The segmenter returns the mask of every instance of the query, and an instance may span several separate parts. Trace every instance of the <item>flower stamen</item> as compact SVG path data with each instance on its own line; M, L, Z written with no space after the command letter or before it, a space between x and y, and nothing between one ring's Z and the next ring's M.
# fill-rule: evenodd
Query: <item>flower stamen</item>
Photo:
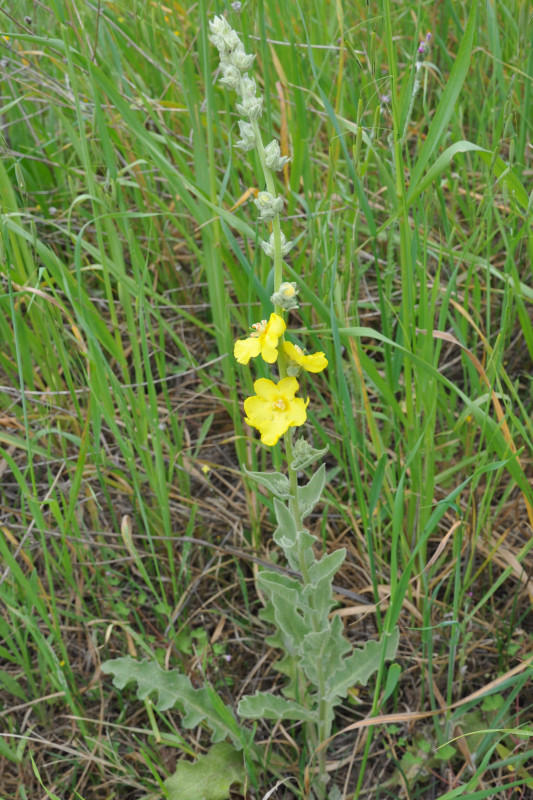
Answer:
M251 328L254 330L250 333L251 337L258 337L265 333L268 322L265 319L260 322L252 324Z

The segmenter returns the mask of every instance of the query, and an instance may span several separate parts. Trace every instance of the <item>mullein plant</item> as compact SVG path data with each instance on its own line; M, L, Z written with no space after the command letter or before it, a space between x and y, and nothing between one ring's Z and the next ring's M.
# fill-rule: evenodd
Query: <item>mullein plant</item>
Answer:
M393 658L397 647L397 631L383 642L371 642L362 650L355 651L344 636L341 618L330 613L335 604L332 588L334 578L347 555L344 548L317 559L314 550L315 537L303 527L303 521L319 501L325 484L326 468L323 462L304 485L298 484L298 473L322 459L327 450L316 450L302 437L293 443L294 429L305 424L308 399L298 396L301 390L299 378L302 373L319 373L328 366L324 352L308 354L287 338L287 314L297 307L297 284L283 280L283 259L293 247L281 230L280 216L285 202L277 193L274 173L281 171L289 159L275 139L265 146L259 126L264 100L249 72L255 56L246 53L243 43L223 16L210 21L211 40L218 50L220 59L221 84L239 96L235 108L241 118L238 122L241 137L236 145L245 152L256 150L262 167L265 189L258 192L255 204L259 212L259 221L270 226L269 239L261 242L262 250L273 260L274 292L271 298L273 309L268 320L255 323L248 337L235 343L234 355L238 363L246 365L255 357L277 366L278 380L260 378L254 382L255 395L244 400L245 421L259 431L263 445L272 447L283 437L288 474L243 471L272 492L277 525L273 540L283 550L289 566L299 577L293 578L270 571L259 572L258 585L269 601L259 617L274 626L276 632L266 642L285 653L275 667L288 678L281 697L263 691L242 699L237 709L241 716L258 719L297 720L305 724L308 745L317 758L314 786L316 797L325 797L327 780L325 743L331 735L334 707L342 701L354 683L367 681L383 660Z
M303 725L311 788L303 794L322 800L328 795L326 761L327 743L332 733L334 711L355 684L366 684L373 673L383 671L386 660L394 659L398 643L398 629L355 650L344 636L341 616L330 614L336 603L333 594L333 581L347 554L344 548L318 558L315 554L316 538L302 524L319 501L325 484L326 468L323 462L306 483L300 486L297 475L323 459L328 449L316 450L302 437L293 442L294 429L306 423L308 400L301 396L300 374L322 372L329 364L323 352L308 354L286 337L288 312L297 308L297 284L283 280L283 260L293 247L281 230L280 216L285 202L276 192L275 173L281 171L289 159L275 140L264 146L259 125L264 101L249 73L256 56L247 53L238 35L221 15L209 22L210 39L219 51L221 68L220 85L237 93L240 137L237 145L244 153L257 150L266 187L254 200L261 221L270 226L269 236L260 245L274 265L273 309L268 318L253 324L249 335L234 342L234 358L244 366L259 358L278 369L275 379L259 378L254 383L254 395L244 400L245 421L259 432L262 444L272 448L283 438L287 473L243 471L249 478L271 491L277 524L273 537L296 577L267 570L258 573L258 585L267 602L258 616L275 630L265 642L283 653L274 668L286 678L280 694L259 691L240 700L237 709L239 717L257 720L289 721ZM174 670L165 673L156 663L136 662L127 657L105 662L101 669L114 674L114 684L121 688L132 679L138 683L138 696L145 700L154 691L159 693L156 705L161 711L176 703L184 709L183 725L190 728L202 721L212 730L213 745L228 737L235 748L245 750L247 764L262 759L249 731L243 731L232 710L225 706L210 687L195 690L187 677Z

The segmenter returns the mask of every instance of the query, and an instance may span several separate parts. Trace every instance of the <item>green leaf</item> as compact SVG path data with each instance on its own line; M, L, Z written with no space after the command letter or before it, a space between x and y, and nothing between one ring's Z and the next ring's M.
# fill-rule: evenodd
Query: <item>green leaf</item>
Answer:
M506 165L502 158L483 148L469 141L461 140L448 147L438 158L417 184L412 184L407 194L406 204L409 205L446 169L457 154L469 152L477 152L485 163L490 167L497 178L504 183L523 208L527 208L529 201L527 192L520 180L508 165Z
M394 691L398 683L402 670L399 664L394 663L390 666L388 670L385 688L383 695L383 703L389 698Z
M230 790L232 786L243 789L246 779L242 753L238 752L233 746L227 743L220 743L212 746L207 754L201 756L193 763L185 761L179 762L175 773L164 782L168 793L169 800L227 800L230 796Z
M298 501L299 509L302 519L310 513L318 502L321 496L324 487L326 475L326 469L325 464L322 464L306 485L298 488Z
M476 20L477 2L472 2L469 18L457 55L448 80L427 133L427 135L411 174L411 191L415 192L427 165L433 153L437 148L450 119L454 111L455 105L469 69L474 36L476 28Z
M345 698L348 688L357 684L365 686L370 677L380 666L382 660L391 660L395 658L399 640L399 629L395 628L392 634L384 634L380 641L371 640L361 649L355 650L353 654L344 660L337 670L329 673L326 683L327 699L333 702L337 696Z
M316 538L306 530L298 531L292 514L285 504L281 503L277 498L274 498L274 507L278 524L273 536L274 541L283 549L290 566L293 570L300 571L299 549L303 549L303 555L306 566L309 566L314 560L314 556L312 546Z
M239 703L238 708L238 714L246 718L261 719L308 721L316 721L317 717L317 712L306 708L295 701L290 700L286 700L278 696L273 695L268 692L258 692L253 695L243 697Z
M259 573L258 580L260 588L268 594L271 601L275 624L288 641L284 646L288 646L294 653L306 634L311 630L311 618L312 610L302 601L300 584L293 580L294 587L289 586L290 579L272 572ZM303 616L300 611L308 612Z
M303 437L302 437L293 444L293 459L290 465L292 469L296 471L304 469L316 461L324 457L329 450L329 446L323 449L314 449L307 443Z
M328 685L328 676L335 672L339 664L343 664L343 658L347 653L352 651L352 646L344 636L342 620L339 616L335 616L327 628L317 632L313 632L306 635L301 645L302 661L302 666L309 681L315 685L319 684L318 668L320 667L326 678L326 689Z
M455 747L449 744L445 744L436 751L434 755L435 758L440 761L449 761L458 753Z
M280 472L254 472L250 471L242 464L242 468L246 475L256 482L265 487L275 495L280 498L285 499L290 497L289 484L288 478Z
M301 597L302 589L298 581L285 575L270 571L263 571L258 574L258 581L259 587L271 596L275 594L283 599L283 601L295 604L301 604Z
M181 723L187 728L196 727L203 722L211 729L213 742L220 742L228 736L237 747L242 746L242 738L240 730L231 710L226 707L210 687L194 689L189 678L177 670L164 671L156 661L136 661L128 656L103 662L101 668L103 672L113 674L113 684L119 689L123 689L131 680L137 683L137 697L141 700L145 700L153 693L157 693L157 700L154 704L158 711L167 710L179 703L185 712Z
M344 561L346 556L346 548L340 548L340 549L322 557L319 561L317 561L311 566L309 571L310 575L310 579L313 584L325 579L332 580L335 575Z

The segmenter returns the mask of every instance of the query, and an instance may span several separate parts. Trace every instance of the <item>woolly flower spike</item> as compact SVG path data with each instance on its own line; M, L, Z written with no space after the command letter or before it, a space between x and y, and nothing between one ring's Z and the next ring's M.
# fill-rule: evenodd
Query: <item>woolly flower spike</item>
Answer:
M254 330L249 338L236 341L234 347L234 355L238 362L244 365L248 364L250 358L254 358L261 354L262 358L268 363L275 363L278 356L278 352L277 348L279 339L284 333L286 326L284 321L279 315L272 313L268 322L264 320L251 326Z
M306 419L306 408L309 401L294 397L299 387L297 380L293 377L285 377L276 384L271 380L262 378L255 381L254 386L255 396L247 398L244 403L244 408L246 415L245 421L261 433L261 441L268 446L274 446L282 435L291 427L302 425Z
M293 374L293 370L299 372L301 367L308 372L317 373L322 371L327 367L328 363L324 353L320 352L308 355L305 355L302 349L293 343L286 341L283 343L284 351L291 363L288 368L289 374Z

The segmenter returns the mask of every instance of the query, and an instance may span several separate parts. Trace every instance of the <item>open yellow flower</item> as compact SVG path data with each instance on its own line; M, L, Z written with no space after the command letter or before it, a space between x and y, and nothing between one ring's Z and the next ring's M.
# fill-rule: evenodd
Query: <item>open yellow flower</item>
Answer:
M262 378L254 382L255 396L247 398L244 403L244 408L246 415L245 421L260 431L261 435L261 440L265 445L274 446L289 427L301 425L306 421L306 408L309 401L294 397L299 387L297 380L293 377L287 377L280 380L278 384L268 379Z
M268 322L264 320L251 326L253 330L250 337L244 340L239 340L235 342L234 351L234 355L238 362L245 365L249 362L250 358L254 358L261 354L262 358L268 363L275 363L278 355L278 341L284 332L286 327L284 320L279 315L272 313Z
M305 355L302 349L290 342L285 341L283 345L285 353L290 361L309 372L317 373L325 369L328 365L328 361L323 352L318 352L313 354Z

